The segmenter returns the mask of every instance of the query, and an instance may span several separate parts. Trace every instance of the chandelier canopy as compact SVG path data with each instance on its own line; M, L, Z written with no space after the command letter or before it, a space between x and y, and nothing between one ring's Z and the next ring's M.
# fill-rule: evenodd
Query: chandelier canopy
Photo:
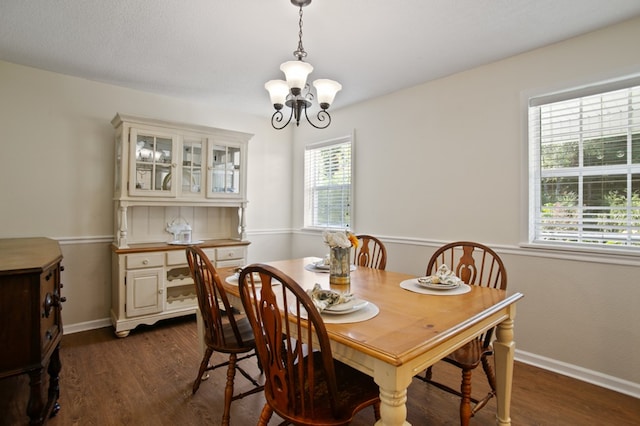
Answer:
M307 115L307 110L312 104L314 96L307 82L307 77L313 70L313 66L303 60L307 55L302 45L303 8L312 2L309 0L290 0L292 4L299 7L299 37L298 48L292 53L297 60L284 62L279 69L284 72L286 81L282 80L270 80L264 86L269 92L271 101L275 109L271 119L271 124L275 129L280 130L284 128L295 118L296 126L299 126L300 119L303 113L308 122L315 128L322 129L328 127L331 122L331 118L327 110L333 102L336 94L342 87L338 82L327 79L318 79L313 82L317 95L317 99L321 109L317 115L318 124L314 124ZM288 120L282 124L284 117L282 110L284 105L291 109Z

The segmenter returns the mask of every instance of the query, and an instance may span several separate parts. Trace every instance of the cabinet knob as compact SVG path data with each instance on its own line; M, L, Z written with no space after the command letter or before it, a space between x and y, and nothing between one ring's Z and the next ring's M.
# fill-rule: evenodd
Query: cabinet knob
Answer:
M54 301L52 296L50 293L46 293L43 305L44 310L43 315L44 318L48 318L50 314L50 311L53 305L54 305Z
M146 265L150 262L149 261L148 259L144 259L142 262L142 264Z
M62 264L60 267L60 270L61 272L65 270L65 268Z
M163 290L161 287L158 291L159 294L163 294Z
M61 304L67 301L66 297L61 297L57 290L53 294L49 293L46 294L44 299L43 306L43 311L42 318L48 318L51 312L51 309L55 307L61 309Z

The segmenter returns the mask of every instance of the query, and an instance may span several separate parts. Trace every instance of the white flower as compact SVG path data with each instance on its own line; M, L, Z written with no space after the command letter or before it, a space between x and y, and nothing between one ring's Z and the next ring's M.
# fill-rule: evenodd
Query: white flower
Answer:
M346 233L341 231L335 232L324 231L323 236L324 242L330 247L335 247L350 248L353 244Z

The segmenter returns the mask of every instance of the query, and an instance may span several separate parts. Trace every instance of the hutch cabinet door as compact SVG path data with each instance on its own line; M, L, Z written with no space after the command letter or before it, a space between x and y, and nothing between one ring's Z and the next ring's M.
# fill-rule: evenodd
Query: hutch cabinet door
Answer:
M207 198L227 197L234 198L241 198L244 194L245 184L244 180L246 175L244 169L246 162L244 157L245 153L242 145L209 140L208 161Z
M177 185L171 185L171 181L178 168L176 156L178 141L178 136L131 128L130 133L130 169L128 186L130 196L176 197L177 191Z
M127 271L125 282L127 295L126 300L126 315L129 317L157 313L162 311L164 306L164 301L163 268L151 268L145 269Z
M179 173L181 180L178 195L178 197L184 197L189 198L191 197L202 198L203 184L203 164L205 152L206 138L201 139L195 138L184 137L180 143L181 157L179 167L183 170Z

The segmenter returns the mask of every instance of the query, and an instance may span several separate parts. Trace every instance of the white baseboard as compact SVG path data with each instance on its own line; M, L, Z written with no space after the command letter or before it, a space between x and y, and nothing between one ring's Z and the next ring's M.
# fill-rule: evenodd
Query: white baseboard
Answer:
M520 362L524 363L570 377L605 388L640 399L640 384L636 383L588 369L527 352L516 349L515 354L515 359Z
M111 322L109 318L73 324L69 325L63 323L63 330L64 334L71 334L79 332L92 330L112 326Z

